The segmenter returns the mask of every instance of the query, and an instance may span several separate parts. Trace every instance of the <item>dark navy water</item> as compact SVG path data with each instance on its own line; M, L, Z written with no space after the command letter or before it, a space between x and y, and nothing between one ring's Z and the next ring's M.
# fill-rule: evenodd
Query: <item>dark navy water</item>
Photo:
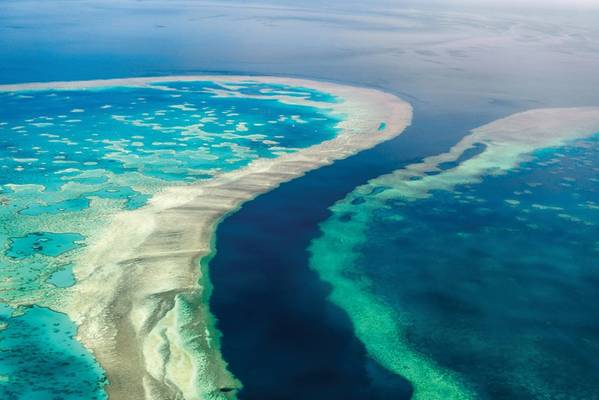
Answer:
M288 1L251 3L183 1L165 3L154 1L89 2L22 0L0 0L0 83L86 79L209 72L270 74L332 80L386 89L415 104L415 123L402 137L296 180L250 202L218 227L217 254L210 266L214 287L212 305L223 334L223 351L232 371L244 382L243 398L408 398L411 386L398 376L391 376L368 358L342 311L325 300L329 290L308 267L306 247L319 233L316 225L330 216L326 208L365 181L424 157L445 151L470 129L510 113L533 107L599 105L597 13L574 7L508 10L500 5L464 5L430 1L397 1L296 2ZM444 366L466 365L467 352L453 358L445 351L443 338L427 343L428 327L414 333L421 348L434 353ZM87 208L86 200L34 206L20 210L26 216ZM61 265L49 279L51 285L68 286L72 283L67 266ZM56 354L39 351L31 356L41 370L49 370ZM19 270L18 286L30 291L30 275L39 276L39 269ZM114 188L99 195L129 198L131 194ZM103 184L103 177L87 176L81 180L91 184ZM444 297L437 297L437 305L450 309ZM49 380L56 383L57 375L50 374ZM448 322L439 317L439 327ZM22 381L19 388L27 387L28 381Z
M90 90L53 90L0 92L0 142L2 169L0 184L41 184L52 190L64 183L64 175L79 175L83 171L103 169L116 174L139 172L150 177L171 181L194 181L211 177L218 171L228 171L245 166L256 157L271 157L332 138L339 118L328 114L326 109L281 103L274 96L283 93L325 104L336 101L332 96L307 89L286 87L282 85L246 84L232 91L211 82L164 82L142 87L103 87ZM120 190L98 190L91 196L128 198L132 203L129 208L136 208L147 199L128 188L113 187ZM260 99L239 97L216 96L213 90L253 95L265 92ZM301 123L296 122L292 117L301 118Z
M153 194L166 187L209 179L220 173L242 168L257 158L273 158L336 137L338 122L345 116L331 110L339 101L333 95L308 88L240 82L230 88L226 84L200 80L192 82L157 82L141 87L132 85L85 88L2 91L0 97L0 305L15 309L0 320L0 397L34 399L51 395L57 398L106 398L104 373L91 354L76 341L76 326L62 312L66 288L75 284L72 268L86 247L94 243L103 228L117 212L141 208ZM66 353L59 357L61 342L77 349L76 357ZM72 373L82 365L90 366L85 373ZM56 369L55 364L64 365L64 376ZM281 96L294 98L293 102L281 102ZM84 394L79 388L88 386Z
M318 224L329 216L327 207L365 181L415 160L412 156L424 154L415 150L422 137L433 139L441 132L435 118L416 117L415 124L395 140L308 174L258 198L242 207L241 211L229 217L218 226L216 246L217 253L210 263L209 270L213 288L210 305L222 334L222 352L232 372L242 381L244 388L239 395L241 399L324 398L365 399L410 399L411 385L399 376L391 374L368 357L363 346L356 338L351 324L345 312L327 300L330 289L308 266L308 247L311 240L319 235ZM452 132L458 137L479 124L481 119L496 117L490 110L487 115L464 115L443 121L443 133ZM430 146L442 151L446 148L441 139L438 144Z
M413 201L393 199L374 212L366 233L367 239L354 250L360 257L351 268L354 275L368 277L373 295L381 299L407 321L405 339L413 349L430 357L447 370L456 371L481 399L553 399L560 398L599 399L599 386L596 379L599 369L599 310L597 258L599 254L599 220L597 166L599 162L599 135L564 147L537 152L534 159L501 176L488 176L480 183L458 186L453 191L435 191L430 198Z

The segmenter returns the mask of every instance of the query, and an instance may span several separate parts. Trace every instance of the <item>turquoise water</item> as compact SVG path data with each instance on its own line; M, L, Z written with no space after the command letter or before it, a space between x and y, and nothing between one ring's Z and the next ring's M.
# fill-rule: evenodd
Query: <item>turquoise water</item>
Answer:
M428 198L415 199L399 194L382 196L393 187L391 180L373 180L366 189L358 190L333 207L333 216L322 225L324 235L312 242L312 266L334 287L331 299L349 313L357 333L373 358L390 370L408 379L415 386L414 399L556 399L560 398L599 399L599 346L599 304L597 259L599 255L599 135L560 147L539 150L527 161L501 175L483 177L481 182L430 192ZM462 156L459 163L485 149L479 147ZM458 164L445 166L445 170L457 168Z
M33 232L21 237L12 237L9 239L10 243L9 247L5 254L9 257L16 259L24 259L32 256L36 254L40 254L46 256L55 257L75 249L80 246L84 238L81 234L73 233Z
M598 105L599 65L597 11L564 5L529 7L523 2L514 8L504 2L457 2L401 0L392 4L380 0L332 2L276 0L250 0L230 6L223 2L156 2L125 0L99 6L97 2L23 0L2 2L0 21L0 80L4 83L200 73L207 71L234 71L242 73L294 75L378 87L403 96L421 109L415 115L417 123L433 121L434 128L413 131L396 141L380 146L380 151L332 166L324 188L312 183L323 179L320 174L293 184L292 196L306 196L289 208L287 185L270 193L280 199L273 204L261 197L250 203L267 210L260 216L278 221L290 215L300 214L295 221L286 219L274 236L280 243L274 256L266 251L257 261L268 260L269 286L264 297L271 304L281 283L272 270L294 271L308 268L306 261L295 252L288 256L288 247L304 247L312 236L298 232L317 230L316 223L328 217L325 209L353 188L378 175L400 168L405 160L435 154L454 143L462 131L452 127L465 114L484 122L533 107ZM139 192L138 202L160 182L146 178L131 189L136 179L120 180L88 165L85 174L64 171L63 176L82 185L80 201L65 203L61 196L38 203L37 188L21 189L19 196L34 199L13 208L26 216L26 207L50 219L68 212L70 218L98 222L98 211L107 214L123 208L122 200L86 196L88 192L102 190L105 182ZM285 380L272 379L274 374L296 373L297 357L280 362L280 352L315 356L317 369L324 363L313 352L329 347L334 355L324 364L343 375L337 365L350 365L342 344L349 342L345 336L312 316L320 312L299 307L291 320L301 319L300 327L319 325L312 337L328 332L327 341L314 340L301 347L290 338L290 345L267 354L275 359L265 367L257 382L267 381L267 391L257 391L259 400L272 393L271 385L285 386ZM12 282L0 281L0 297L37 293L43 280L51 287L51 271L63 271L78 248L53 259L27 258L27 268L16 267L12 260L0 262L11 266ZM316 394L333 398L340 392L323 393L322 383L337 387L328 376L299 374L302 389L311 386ZM59 224L52 229L32 223L10 236L21 237L32 231L65 232ZM271 236L251 247L224 247L256 256L256 249L271 249ZM265 235L250 228L259 222L242 209L237 215L249 225L247 237ZM247 325L233 325L232 332L251 339L259 335ZM255 363L269 357L256 357L256 350L248 348L248 371L257 374ZM284 293L305 301L306 285ZM256 311L249 305L247 315L230 315L230 321L244 321ZM271 324L286 324L289 314L283 314ZM4 227L0 229L0 240L9 246ZM240 268L246 265L248 255L239 257ZM342 388L350 393L352 374L350 378ZM41 296L31 295L29 302L40 301ZM4 187L0 199L7 194L13 189ZM222 297L232 303L229 291ZM348 369L359 369L359 361ZM10 210L0 205L0 213ZM324 299L312 297L314 304ZM282 337L281 330L270 331ZM295 394L286 391L281 398ZM14 173L7 168L3 176Z
M275 95L286 95L324 103L336 101L329 95L316 95L313 90L292 88L275 85L266 91L269 85L241 85L239 90L229 90L210 82L157 83L153 87L118 87L80 90L0 92L0 124L2 156L2 184L42 184L48 189L57 189L67 178L91 184L104 182L85 180L94 177L101 180L103 176L82 174L87 171L107 170L114 174L141 173L145 176L174 181L193 181L214 176L217 172L228 171L244 166L255 157L271 157L319 142L334 135L332 128L337 121L314 107L286 104L274 99ZM216 97L214 90L222 90L231 95L261 95L260 99L241 97Z
M71 265L67 265L62 269L55 272L48 277L47 282L55 286L62 288L69 287L75 284L76 280L73 274L72 267Z
M210 179L222 173L242 168L257 158L273 158L333 138L338 132L337 124L345 117L333 113L331 106L342 100L316 90L277 84L238 82L229 87L208 81L191 82L161 82L142 87L105 87L89 89L29 90L0 93L0 287L0 303L4 308L0 333L0 397L10 399L84 399L104 398L104 375L89 353L73 339L77 329L65 315L51 310L57 308L69 287L76 283L72 265L116 212L142 207L154 193L165 187Z
M103 372L90 356L88 352L74 337L76 330L71 321L64 315L45 308L32 307L19 316L8 318L5 313L1 318L2 323L7 323L7 327L0 331L0 376L2 380L0 391L3 400L38 400L57 399L74 400L87 399L91 400L107 398L102 389L105 382Z

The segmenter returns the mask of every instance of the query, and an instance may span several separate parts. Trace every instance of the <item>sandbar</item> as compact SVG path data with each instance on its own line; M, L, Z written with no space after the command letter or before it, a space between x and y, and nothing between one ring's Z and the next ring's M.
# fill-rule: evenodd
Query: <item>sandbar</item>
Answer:
M67 314L78 326L78 338L94 355L106 372L109 382L106 388L110 399L184 399L191 400L223 398L233 398L241 385L227 369L219 351L218 334L214 329L205 296L206 279L199 266L213 251L213 234L219 221L236 210L245 202L307 172L397 136L411 123L412 109L408 103L393 95L378 90L293 78L246 76L217 76L201 75L2 85L0 91L87 89L118 86L141 87L162 82L211 81L227 86L246 81L281 84L310 88L334 95L343 100L330 106L334 111L348 116L337 126L341 129L335 138L273 159L258 159L242 169L220 175L213 179L184 186L173 186L158 192L141 209L119 212L84 251L73 267L76 284L66 289L64 299L56 307ZM309 103L290 96L278 96L279 101Z

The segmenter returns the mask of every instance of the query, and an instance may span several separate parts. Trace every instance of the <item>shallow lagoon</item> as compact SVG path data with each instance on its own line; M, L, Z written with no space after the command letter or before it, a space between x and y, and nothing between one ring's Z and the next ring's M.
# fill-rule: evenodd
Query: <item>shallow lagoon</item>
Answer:
M35 307L25 310L23 315L10 317L10 312L2 312L1 322L7 324L6 328L0 331L0 345L2 349L0 356L0 374L3 378L0 393L3 399L12 400L22 399L41 400L57 398L72 400L81 399L98 400L106 398L102 388L105 382L103 372L90 356L88 351L74 338L76 330L71 321L64 315L45 308Z
M316 90L283 85L242 82L231 87L200 81L196 82L161 82L143 87L111 86L90 89L26 90L0 93L1 108L0 113L0 193L3 201L0 210L0 238L2 242L0 300L11 307L3 314L0 347L5 354L0 361L2 381L0 393L8 398L42 398L50 394L67 398L103 398L104 374L91 356L74 338L76 329L66 316L46 308L60 303L65 289L73 285L72 263L85 246L117 211L141 208L152 194L166 187L209 179L221 173L241 168L257 158L272 158L333 138L337 133L336 125L344 116L332 114L329 105L341 100ZM309 101L311 106L281 101L280 96ZM42 379L34 379L38 371L47 371ZM56 371L55 363L64 365L62 373ZM82 372L70 373L69 368Z
M185 73L213 70L308 76L364 84L404 93L420 107L415 119L426 119L431 129L411 131L414 135L394 141L349 162L330 167L327 181L320 173L290 184L274 192L279 196L274 209L286 215L308 208L313 218L285 219L286 225L277 233L287 246L307 247L310 239L319 235L314 225L328 217L326 208L366 180L400 167L402 163L442 151L466 131L452 126L466 114L481 119L470 126L491 120L505 113L546 105L597 105L597 13L572 9L502 13L500 8L488 10L483 7L444 6L440 2L400 1L391 13L387 1L344 2L336 4L307 1L300 6L295 2L278 2L272 7L266 2L238 4L223 8L223 3L184 1L166 6L157 2L122 1L106 7L93 2L77 3L66 1L57 7L46 1L4 2L0 28L0 81L5 82L22 82ZM38 275L47 266L31 264L31 269L18 272L32 277L18 281L24 291L35 289ZM84 175L74 174L73 180L87 185L102 184L107 178L90 171ZM276 259L280 266L292 265L293 258L279 252ZM249 217L244 222L256 223L244 209L237 215ZM296 202L291 199L307 193L312 197ZM252 204L271 205L265 196ZM59 199L48 210L65 208ZM266 250L271 242L267 237L258 248ZM305 255L297 268L308 268ZM300 236L296 233L305 229L312 233ZM84 203L66 208L85 208ZM246 235L253 237L256 232L249 230ZM347 34L357 29L361 35ZM490 107L494 115L486 115Z

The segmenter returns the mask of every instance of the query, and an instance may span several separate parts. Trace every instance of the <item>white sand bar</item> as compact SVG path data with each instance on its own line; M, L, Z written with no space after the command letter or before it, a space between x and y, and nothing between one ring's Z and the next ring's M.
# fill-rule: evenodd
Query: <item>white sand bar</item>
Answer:
M166 399L203 399L232 398L240 385L227 370L211 328L209 312L202 298L202 284L199 260L211 253L212 235L218 222L245 202L311 170L326 165L398 135L411 123L412 107L394 95L371 89L297 79L247 76L171 76L166 77L24 84L0 86L0 91L55 89L79 89L118 86L142 87L151 83L181 81L213 81L227 85L248 81L285 84L316 89L339 97L344 101L330 105L334 112L342 113L348 117L339 124L340 132L335 138L296 152L273 159L258 159L243 169L221 175L213 180L185 186L172 187L156 194L144 208L118 213L107 227L87 248L74 267L77 284L73 286L60 310L67 313L79 326L78 337L93 353L106 372L110 382L106 389L111 400ZM280 101L311 103L282 95L277 97ZM382 121L387 125L380 130Z
M425 158L422 162L409 165L404 168L372 180L370 184L362 186L360 190L365 192L371 190L370 186L375 185L387 186L391 188L376 196L383 201L387 198L403 198L415 200L426 197L434 190L451 190L457 185L477 183L486 175L495 175L505 173L530 157L536 151L541 149L562 146L572 141L588 137L599 133L599 107L579 107L575 108L557 108L535 109L511 115L474 129L446 153ZM484 150L479 154L448 170L443 170L439 167L445 162L456 162L463 153L477 144L484 145Z

